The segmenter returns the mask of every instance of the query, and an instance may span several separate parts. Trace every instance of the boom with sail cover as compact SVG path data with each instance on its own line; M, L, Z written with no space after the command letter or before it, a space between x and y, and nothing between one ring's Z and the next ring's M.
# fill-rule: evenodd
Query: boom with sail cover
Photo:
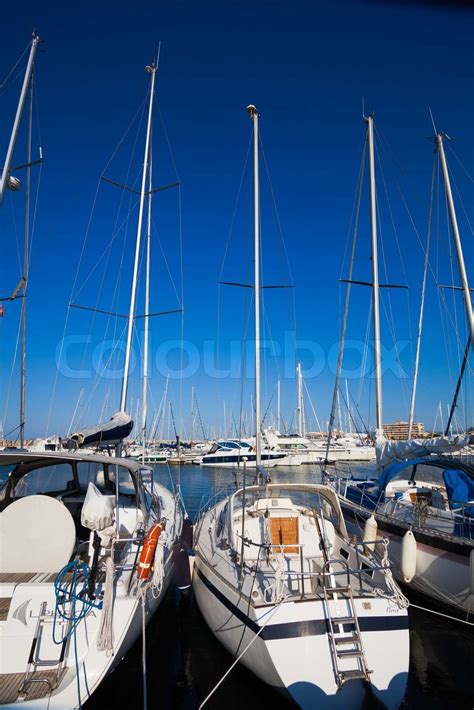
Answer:
M130 416L124 412L116 412L107 423L98 425L95 427L84 429L71 435L66 444L69 449L74 449L98 445L115 445L119 443L131 433L134 423Z
M468 446L474 444L474 436L464 435L456 435L451 437L439 437L428 439L415 439L396 441L390 441L382 437L377 437L375 446L376 452L377 462L379 466L386 466L396 461L417 458L427 456L431 454L447 454L459 451Z

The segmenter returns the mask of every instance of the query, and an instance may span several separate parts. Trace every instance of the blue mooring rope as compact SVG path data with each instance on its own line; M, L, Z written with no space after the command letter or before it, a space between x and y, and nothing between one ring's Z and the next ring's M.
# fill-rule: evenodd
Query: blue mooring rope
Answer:
M85 563L78 560L73 560L61 570L57 575L54 582L55 594L55 607L53 627L53 641L57 644L61 644L74 633L76 628L80 621L86 617L90 610L94 608L101 609L103 605L102 601L96 603L88 598L87 592L90 575L90 567ZM66 633L58 640L56 637L56 626L58 617L69 623L70 626ZM73 576L71 581L66 581L65 576L72 572ZM82 577L82 585L78 592L79 578ZM71 605L68 611L65 609L67 604Z

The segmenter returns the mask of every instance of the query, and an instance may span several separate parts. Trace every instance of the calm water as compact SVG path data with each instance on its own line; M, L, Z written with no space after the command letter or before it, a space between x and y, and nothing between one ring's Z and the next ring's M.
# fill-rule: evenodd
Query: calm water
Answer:
M191 596L182 598L172 589L147 629L148 697L148 710L159 709L195 710L228 669L233 659L217 641L209 630ZM469 627L411 608L410 613L411 645L410 672L404 708L437 710L446 708L473 709L474 703L474 635ZM241 665L237 665L206 706L209 710L221 708L228 710L258 710L271 706L272 710L289 710L291 706L274 691L258 680ZM86 706L87 710L102 710L110 707L143 710L142 690L141 638L119 667L101 686ZM180 482L188 514L194 520L203 502L221 487L235 483L234 474L227 469L207 469L196 466L174 467L156 466L156 471L161 482L170 487L172 477L174 483ZM286 470L272 469L272 480L319 481L318 471L307 465ZM412 599L419 604L423 601Z

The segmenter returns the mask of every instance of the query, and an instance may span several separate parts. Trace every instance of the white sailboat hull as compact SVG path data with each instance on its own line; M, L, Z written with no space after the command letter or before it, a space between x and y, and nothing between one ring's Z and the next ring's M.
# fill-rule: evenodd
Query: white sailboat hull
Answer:
M386 522L373 513L378 523L378 538L386 537L390 540L389 553L393 574L400 583L407 584L402 573L402 546L403 538L408 529L412 529L416 542L416 572L408 586L418 592L448 607L457 614L466 618L474 616L474 606L470 592L470 559L474 552L474 544L470 548L461 541L457 544L444 540L442 535L422 533L410 524L405 525L393 518L387 530ZM340 500L348 526L354 533L359 533L368 515L356 514L355 509L341 498Z
M309 600L302 603L289 602L249 609L248 603L217 576L198 556L194 564L193 587L199 608L214 635L233 656L237 656L252 642L240 661L263 681L292 699L302 708L360 708L367 693L373 693L388 708L399 708L405 691L408 671L409 643L406 612L392 606L387 617L387 600L379 599L370 602L380 610L380 617L370 617L366 624L375 630L362 632L369 667L378 669L371 675L370 689L361 679L347 682L339 689L335 679L329 639L326 630L326 617L323 600ZM359 603L359 623L364 628L363 604ZM394 630L387 632L387 625L392 625ZM257 635L264 624L265 628Z
M78 675L76 671L75 653L72 638L66 653L66 671L57 690L41 698L28 699L26 694L24 700L2 703L2 707L11 708L22 707L34 710L75 710L86 702L108 674L114 670L140 635L142 628L142 605L140 599L127 598L116 599L113 612L113 621L115 642L113 654L97 650L96 641L101 615L101 610L93 610L77 628ZM25 664L29 654L41 604L46 600L52 628L55 601L53 584L18 584L14 592L11 607L12 612L2 626L2 640L0 686L0 698L3 686L17 674L23 676L25 672ZM173 576L171 556L168 561L163 587L156 598L148 591L146 609L146 624L151 619L165 595ZM42 657L57 659L60 653L60 646L54 645L49 635L42 637ZM26 626L12 615L26 602ZM54 666L45 666L44 671L55 670ZM3 588L2 594L9 591Z

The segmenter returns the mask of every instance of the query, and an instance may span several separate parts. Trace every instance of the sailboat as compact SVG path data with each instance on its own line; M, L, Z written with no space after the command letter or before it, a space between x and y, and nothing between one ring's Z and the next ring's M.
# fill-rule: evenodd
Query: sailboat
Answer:
M134 425L126 413L128 378L147 175L150 170L150 137L156 68L153 64L147 68L150 75L150 94L129 317L126 363L122 384L120 411L109 423L71 437L78 447L72 452L0 452L0 705L38 710L69 710L82 707L104 679L120 662L142 631L164 597L173 575L173 545L180 535L183 522L178 497L156 482L151 468L119 456L81 453L81 446L118 444L116 454L120 454L122 437Z
M366 695L375 695L389 708L398 708L405 692L409 659L409 635L406 603L386 564L375 563L367 543L357 543L349 539L337 496L330 486L312 484L272 483L261 463L260 334L260 249L258 111L252 104L247 109L253 123L254 143L254 295L255 351L256 481L248 487L244 468L243 487L213 504L201 514L196 526L193 586L198 605L212 632L231 654L261 679L304 708L324 707L359 708Z
M390 557L395 575L400 582L425 595L429 601L439 603L464 620L474 620L474 466L449 457L473 443L473 437L460 435L402 441L387 441L383 435L382 418L382 388L380 358L380 326L378 314L378 276L373 127L373 116L367 117L371 194L374 338L375 346L375 375L377 429L376 448L378 476L371 479L340 478L326 471L326 478L336 490L348 525L355 532L362 531L371 538L382 535L390 540ZM443 142L443 133L435 133L435 143L442 170L461 282L471 346L474 342L474 322L470 292ZM413 399L409 420L413 420Z

